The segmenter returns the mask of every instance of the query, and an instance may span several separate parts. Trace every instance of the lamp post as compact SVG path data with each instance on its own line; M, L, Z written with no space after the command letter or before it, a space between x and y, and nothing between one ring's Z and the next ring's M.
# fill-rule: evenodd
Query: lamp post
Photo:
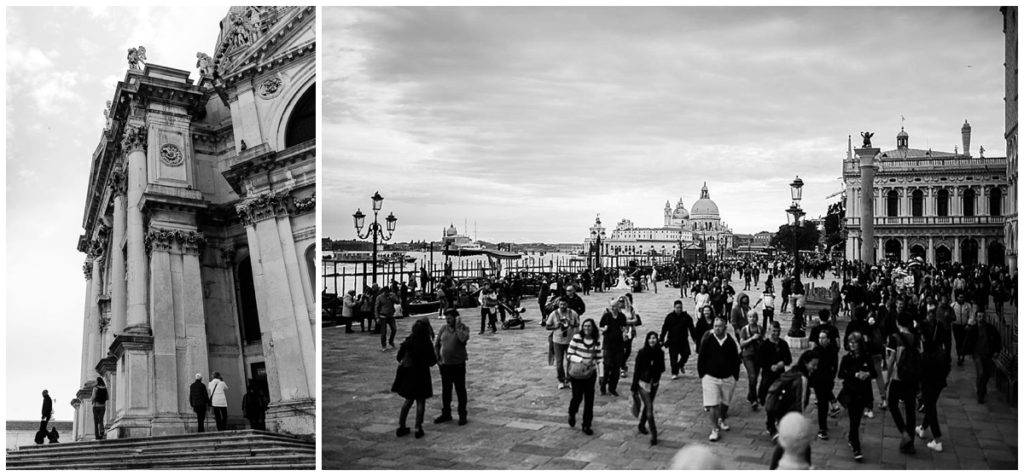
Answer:
M602 240L606 235L603 230L599 233L595 230L591 230L591 236L594 240L591 245L593 251L595 255L595 259L596 263L593 267L597 268L603 267L601 265L601 256L600 254L601 250ZM597 223L600 224L599 220Z
M683 260L682 237L681 232L677 242L677 250L678 254L677 261L677 282L679 283L680 295L682 299L684 290L682 271Z
M366 239L372 237L372 278L374 283L376 283L377 275L377 248L378 238L382 242L390 241L395 230L397 219L391 212L385 220L387 233L385 236L385 229L379 224L378 215L382 206L383 197L377 191L372 197L373 221L369 226L365 235L361 233L366 215L362 213L360 209L353 215L357 236L361 239Z
M790 185L793 203L787 210L787 220L793 231L794 277L795 282L800 282L800 276L799 235L801 226L801 219L804 215L803 211L799 206L799 202L802 197L802 190L803 182L798 176ZM804 337L802 312L794 305L794 315L788 335L791 337Z

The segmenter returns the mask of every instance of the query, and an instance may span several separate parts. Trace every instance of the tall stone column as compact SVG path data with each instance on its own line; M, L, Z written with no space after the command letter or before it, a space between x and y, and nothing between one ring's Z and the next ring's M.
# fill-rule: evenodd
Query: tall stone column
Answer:
M862 239L861 250L861 260L869 265L875 265L874 244L874 206L873 201L875 168L874 163L874 158L881 150L877 148L872 148L869 139L863 148L855 150L860 161L862 195L861 208L861 235Z
M144 124L130 124L125 127L122 142L122 148L127 155L127 230L126 228L128 257L127 266L127 324L126 333L146 335L151 333L149 318L147 311L147 265L145 241L144 219L141 207L141 200L148 181L147 175L146 150L148 129Z
M928 264L934 265L935 263L934 236L928 236L928 248L926 252L926 260Z
M81 367L79 385L82 385L89 380L93 364L88 357L91 308L95 301L93 288L95 282L93 273L94 269L91 255L84 263L82 268L87 284L85 297L83 321Z
M952 261L962 263L962 259L960 243L961 237L955 235L953 238L954 243L954 247Z
M978 263L982 265L988 265L988 257L987 248L988 246L987 237L983 236L979 238L978 259Z
M91 265L92 267L92 275L95 279L91 291L89 307L89 316L87 320L87 349L82 349L86 356L88 369L86 381L94 381L98 375L95 370L95 368L99 361L106 353L101 351L102 343L102 339L100 331L100 310L98 300L99 296L102 292L101 265L102 258L100 254L93 258Z
M147 232L145 242L150 251L151 294L150 313L152 320L155 402L156 410L152 430L154 435L180 433L181 428L178 402L182 387L178 380L177 349L177 337L175 329L175 295L176 281L180 282L180 276L176 278L173 274L171 249L175 241L174 232L166 230L152 228Z
M111 262L110 276L111 288L111 316L110 329L113 334L119 334L123 332L127 324L127 289L125 256L122 250L127 225L126 218L126 204L127 178L121 164L112 172L110 187L112 192L114 205L113 226L113 232L110 244Z
M190 376L196 372L206 376L210 376L206 328L206 319L203 300L203 282L201 271L200 252L205 243L203 235L197 232L190 232L184 236L181 243L182 253L182 295L184 296L182 305L184 313L186 350L186 375Z

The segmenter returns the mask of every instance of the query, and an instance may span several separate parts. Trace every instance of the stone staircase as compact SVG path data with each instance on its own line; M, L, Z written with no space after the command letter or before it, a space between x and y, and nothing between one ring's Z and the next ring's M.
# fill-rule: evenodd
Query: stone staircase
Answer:
M6 454L6 469L217 469L249 470L254 469L315 469L316 446L314 440L261 431L246 430L165 436L84 441L69 443L23 446Z

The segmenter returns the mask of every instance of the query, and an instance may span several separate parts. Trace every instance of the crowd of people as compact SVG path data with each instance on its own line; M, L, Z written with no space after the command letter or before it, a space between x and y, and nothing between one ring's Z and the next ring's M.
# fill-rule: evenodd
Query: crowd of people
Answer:
M751 416L762 410L767 437L777 447L770 466L811 466L810 439L830 440L837 420L845 411L848 421L846 436L853 460L863 461L860 431L865 420L875 419L875 410L888 411L901 436L899 451L914 454L916 439L925 440L928 450L944 452L938 402L953 364L974 363L976 400L982 405L1004 341L993 321L1003 323L1005 302L1016 304L1016 276L997 266L930 265L917 261L869 266L863 263L816 260L796 274L788 261L763 259L622 269L613 283L606 272L518 274L483 282L475 293L480 306L480 334L497 332L496 321L511 304L517 308L524 294L536 291L541 326L547 331L548 357L558 389L570 389L566 423L575 429L578 415L584 435L594 434L594 394L617 399L620 380L630 377L628 394L639 434L649 435L652 446L659 441L654 403L665 371L676 381L694 353L703 406L708 415L709 442L719 441L729 429L730 409L741 372L747 375L745 398ZM413 403L417 404L415 435L422 438L425 401L432 396L429 367L439 365L443 385L442 411L435 424L452 420L452 389L458 397L458 424L467 424L466 368L469 327L463 323L454 300L443 300L439 314L447 321L435 335L428 315L418 319L396 355L399 364L392 390L404 398L397 436L411 433L405 422ZM635 355L633 343L643 322L632 293L655 289L659 280L679 289L679 297L659 328L645 333ZM394 344L394 306L402 301L391 286L375 291L370 314L376 316L383 350ZM806 290L802 278L826 278L830 270L836 279L831 288L832 300L805 322ZM775 307L795 315L793 327L806 336L809 348L796 355L783 337ZM786 437L783 422L796 430L805 426L788 417L812 407L816 407L806 425L818 428L804 446L799 435ZM581 296L600 291L614 296L596 312L589 310ZM345 304L355 312L362 300L349 293ZM743 290L733 289L734 275L743 282ZM439 283L441 296L453 283ZM692 302L696 317L683 310ZM391 339L385 340L386 328L392 328ZM775 297L776 281L782 296Z

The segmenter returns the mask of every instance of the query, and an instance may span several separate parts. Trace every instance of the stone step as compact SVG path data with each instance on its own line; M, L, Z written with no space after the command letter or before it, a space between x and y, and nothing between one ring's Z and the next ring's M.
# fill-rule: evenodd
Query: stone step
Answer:
M308 439L282 434L252 430L196 433L147 437L123 438L116 438L101 440L86 440L74 442L40 445L27 445L19 447L17 451L51 451L51 449L86 448L96 448L98 444L104 447L116 447L140 444L162 444L182 441L193 443L217 441L228 441L234 439L262 439L266 441L282 441L313 442Z
M258 467L265 469L282 469L294 466L315 467L315 455L297 455L287 456L273 455L271 456L237 457L208 457L200 460L195 457L181 457L173 459L163 459L157 460L126 458L125 460L109 461L98 460L94 462L68 462L62 461L39 464L11 466L8 461L8 469L26 470L33 469L76 469L80 470L123 469L181 469L185 468L196 469L221 469L225 467L232 467L242 469L254 469Z
M259 456L274 457L315 457L315 451L296 451L292 449L280 448L266 448L253 450L243 449L231 451L204 450L200 451L179 451L163 453L149 453L145 454L123 453L119 455L109 454L102 455L96 454L83 454L72 456L48 457L42 455L30 458L7 458L8 467L14 467L27 464L44 464L56 462L61 465L74 464L85 464L94 462L123 463L130 461L148 461L171 460L186 458L190 458L194 461L203 461L216 457L243 459Z
M44 461L60 458L120 457L126 455L142 456L188 454L202 454L206 453L225 454L245 453L280 450L295 453L302 453L315 452L315 446L303 443L283 442L254 444L247 442L228 442L202 446L188 445L177 445L169 447L132 447L106 448L86 451L81 449L45 452L12 453L7 456L7 461Z
M157 442L142 442L120 443L115 440L106 440L95 442L91 445L83 446L78 444L67 447L61 444L52 444L32 446L26 446L19 448L18 453L27 455L39 453L46 454L57 454L87 450L93 452L136 450L150 451L163 449L184 448L200 446L241 445L255 446L268 445L308 446L313 448L315 443L286 438L230 438L226 439L208 438Z

